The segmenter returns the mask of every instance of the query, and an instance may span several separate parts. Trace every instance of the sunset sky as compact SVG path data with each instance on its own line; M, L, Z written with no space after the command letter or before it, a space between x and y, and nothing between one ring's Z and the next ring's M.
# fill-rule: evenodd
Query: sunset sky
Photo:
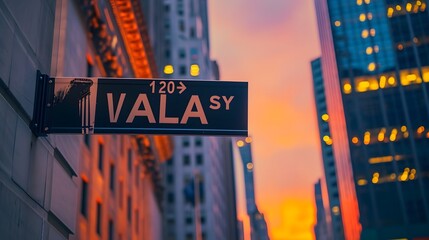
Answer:
M255 165L255 178L257 205L266 216L271 239L275 240L292 239L312 239L315 216L313 188L315 182L322 174L322 166L317 133L317 128L313 95L310 61L319 56L320 52L314 4L312 0L209 0L209 10L212 58L217 60L220 66L222 80L237 80L249 82L249 132L253 138L253 154Z

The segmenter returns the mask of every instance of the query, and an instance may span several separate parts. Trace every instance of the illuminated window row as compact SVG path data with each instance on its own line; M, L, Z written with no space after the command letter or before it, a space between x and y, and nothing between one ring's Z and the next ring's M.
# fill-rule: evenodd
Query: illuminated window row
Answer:
M372 13L366 13L368 14L362 13L359 15L359 21L363 22L367 20L369 21L372 20L373 17Z
M399 43L396 45L396 48L400 51L401 51L405 48L412 47L414 44L419 45L423 44L428 44L429 42L429 37L424 36L419 38L415 37L411 40L413 41L410 41Z
M355 145L361 145L362 143L365 145L373 144L382 142L386 143L389 142L393 142L408 138L409 136L409 132L406 126L402 126L397 128L393 127L387 128L381 128L369 130L364 133L362 137L355 136L351 138L351 142ZM423 126L419 126L415 131L415 138L419 139L420 138L429 138L429 130Z
M387 12L387 16L390 18L394 16L405 15L403 14L410 13L418 13L419 11L422 12L426 10L426 5L425 1L417 0L419 1L412 2L408 2L404 5L400 5L400 4L388 7Z
M190 67L189 72L191 76L195 77L200 75L200 68L198 64L192 64ZM173 65L165 65L164 68L164 74L170 75L174 73L174 69Z
M394 73L386 73L378 77L376 76L368 76L356 77L354 83L354 89L349 79L342 80L342 89L344 94L350 94L353 90L357 92L364 92L393 87L397 87L397 80ZM429 67L422 67L422 76L420 76L418 69L402 70L400 73L400 82L402 86L414 85L415 84L420 84L423 82L429 82ZM375 63L371 63L368 67L370 71L375 69Z
M356 3L356 4L360 6L361 5L364 3L366 4L370 4L371 0L357 0Z
M417 174L416 169L413 168L411 169L407 167L403 169L403 171L397 175L396 173L392 173L381 176L379 172L374 172L373 174L370 182L374 184L378 184L392 182L398 181L402 182L415 180L417 178ZM362 178L357 180L357 183L359 186L363 186L368 184L368 180L364 179L366 178Z

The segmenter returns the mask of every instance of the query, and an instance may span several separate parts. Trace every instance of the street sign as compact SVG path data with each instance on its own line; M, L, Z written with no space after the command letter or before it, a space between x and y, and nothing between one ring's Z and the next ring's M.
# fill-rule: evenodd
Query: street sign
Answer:
M108 134L178 134L247 136L248 132L248 84L244 82L206 81L163 79L100 78L54 78L38 73L38 80L36 88L35 106L32 124L33 132L39 136L53 133Z

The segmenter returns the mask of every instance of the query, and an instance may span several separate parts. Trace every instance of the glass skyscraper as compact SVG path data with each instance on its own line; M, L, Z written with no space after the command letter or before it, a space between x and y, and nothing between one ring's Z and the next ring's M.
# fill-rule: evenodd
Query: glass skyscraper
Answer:
M428 94L429 70L429 16L426 0L315 0L322 54L322 65L333 146L337 170L340 204L346 239L416 239L429 237L429 98Z

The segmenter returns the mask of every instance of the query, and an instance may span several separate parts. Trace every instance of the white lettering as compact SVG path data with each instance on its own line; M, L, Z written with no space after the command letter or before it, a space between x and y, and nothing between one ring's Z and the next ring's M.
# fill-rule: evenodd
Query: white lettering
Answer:
M139 95L128 117L126 121L127 123L131 123L133 122L135 117L138 116L146 116L148 119L150 123L156 123L149 101L146 94L139 94ZM139 109L141 104L143 104L144 108L144 110L141 110Z
M123 105L124 100L126 95L126 93L121 93L120 96L119 101L115 112L113 102L113 94L111 93L107 93L108 108L109 114L109 118L111 123L117 123L121 109Z
M198 95L192 95L190 99L182 119L181 120L180 124L186 124L189 118L192 117L200 118L201 123L204 124L208 124L201 102ZM196 107L196 111L192 111L194 104Z

